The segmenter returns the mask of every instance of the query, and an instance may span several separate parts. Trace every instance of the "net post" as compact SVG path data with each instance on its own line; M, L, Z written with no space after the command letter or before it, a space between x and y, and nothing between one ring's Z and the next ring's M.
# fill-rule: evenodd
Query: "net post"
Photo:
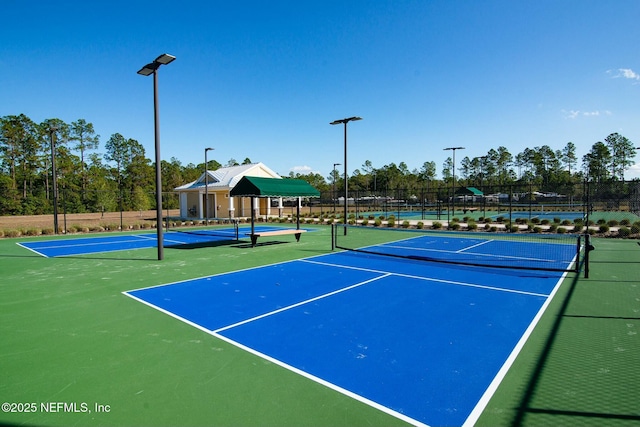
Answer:
M584 277L585 279L589 278L589 267L590 251L594 249L591 245L591 237L587 232L585 235L585 252L584 265L585 263L584 272Z
M580 252L582 240L582 235L578 235L577 242L576 262L575 265L575 273L579 274L580 264L581 261L580 256Z
M335 230L336 224L332 223L331 226L331 251L334 251L335 249Z

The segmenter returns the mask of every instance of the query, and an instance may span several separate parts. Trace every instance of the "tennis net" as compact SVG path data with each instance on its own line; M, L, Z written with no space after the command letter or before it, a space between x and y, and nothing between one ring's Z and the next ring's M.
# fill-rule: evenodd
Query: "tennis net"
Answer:
M192 235L196 238L198 236L204 239L210 238L221 238L227 240L239 240L239 221L235 218L216 218L214 219L209 219L210 223L214 223L215 225L200 228L180 227L172 227L171 231Z
M472 232L460 232L410 229L380 228L334 224L332 235L333 243L332 248L416 260L485 267L570 272L579 272L585 253L584 235L567 233L563 234Z

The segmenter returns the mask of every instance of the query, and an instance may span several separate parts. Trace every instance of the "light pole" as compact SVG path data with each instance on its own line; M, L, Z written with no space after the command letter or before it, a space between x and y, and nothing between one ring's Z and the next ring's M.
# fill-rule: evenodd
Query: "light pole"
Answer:
M332 195L333 201L333 213L335 216L336 206L336 185L335 187L336 181L336 166L341 165L340 163L334 163L333 166L333 176L332 174L333 182L333 191Z
M452 200L452 206L454 211L453 213L455 216L455 187L456 183L455 172L455 154L456 150L461 150L466 148L464 147L449 147L444 149L445 151L449 150L453 151L452 168L453 177Z
M206 225L208 225L209 218L208 211L208 167L207 152L211 150L214 150L214 148L205 148L205 168L204 166L205 172L205 205L204 209L205 211Z
M51 157L52 167L53 206L54 212L54 233L58 235L58 200L57 177L56 171L55 150L55 142L54 135L58 128L52 125L49 130L50 132Z
M157 57L153 62L146 65L136 73L145 76L153 75L154 105L155 160L156 178L156 206L158 253L158 260L163 260L163 237L162 214L162 191L161 168L160 145L159 110L158 91L158 84L157 71L161 65L166 65L176 60L175 56L170 55L165 53Z
M344 230L344 234L347 235L347 230L348 202L348 185L347 162L347 126L348 122L362 120L361 117L354 116L352 117L334 121L330 123L331 125L344 124L344 223L345 225Z

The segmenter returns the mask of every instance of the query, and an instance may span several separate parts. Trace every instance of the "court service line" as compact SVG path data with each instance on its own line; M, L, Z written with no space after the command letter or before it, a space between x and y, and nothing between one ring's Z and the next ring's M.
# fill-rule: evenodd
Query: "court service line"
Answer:
M471 287L483 289L531 296L547 298L549 295L534 292L530 292L510 289L471 283L424 277L401 273L389 272L373 269L324 262L314 261L307 259L300 259L299 261L340 268L351 269L389 275L414 279L461 286Z
M214 333L219 333L232 328L280 313L321 299L347 291L378 280L391 275L391 272L377 277L340 289L318 296L266 313L220 328L212 331Z
M484 245L494 240L492 238L491 240L487 240L471 246L456 251L456 253L460 253L474 248L479 246Z
M543 258L527 257L504 255L491 254L472 252L466 252L469 254L478 256L505 259L511 259L527 261L555 262L558 260ZM385 244L380 246L398 249L409 249L419 251L432 252L447 253L451 254L460 253L459 251L455 251L440 249L421 248L417 248L409 246L401 246L395 245Z
M430 427L429 425L408 416L358 394L321 378L287 363L281 360L277 359L223 335L210 331L205 331L213 336L238 348L286 369L299 375L365 404L381 411L405 422L412 426L419 427Z

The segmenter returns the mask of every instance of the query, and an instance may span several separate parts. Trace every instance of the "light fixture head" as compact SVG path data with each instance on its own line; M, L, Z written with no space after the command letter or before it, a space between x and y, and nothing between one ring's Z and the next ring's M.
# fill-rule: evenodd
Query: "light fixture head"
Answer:
M351 121L355 121L362 120L362 118L357 116L354 116L352 117L339 120L336 120L330 123L330 125L335 125L345 123L347 123Z
M153 62L155 63L150 63L146 65L141 69L136 73L144 76L148 76L152 74L159 68L160 64Z
M164 65L166 65L174 61L176 58L175 56L168 54L165 53L156 58L154 62Z

